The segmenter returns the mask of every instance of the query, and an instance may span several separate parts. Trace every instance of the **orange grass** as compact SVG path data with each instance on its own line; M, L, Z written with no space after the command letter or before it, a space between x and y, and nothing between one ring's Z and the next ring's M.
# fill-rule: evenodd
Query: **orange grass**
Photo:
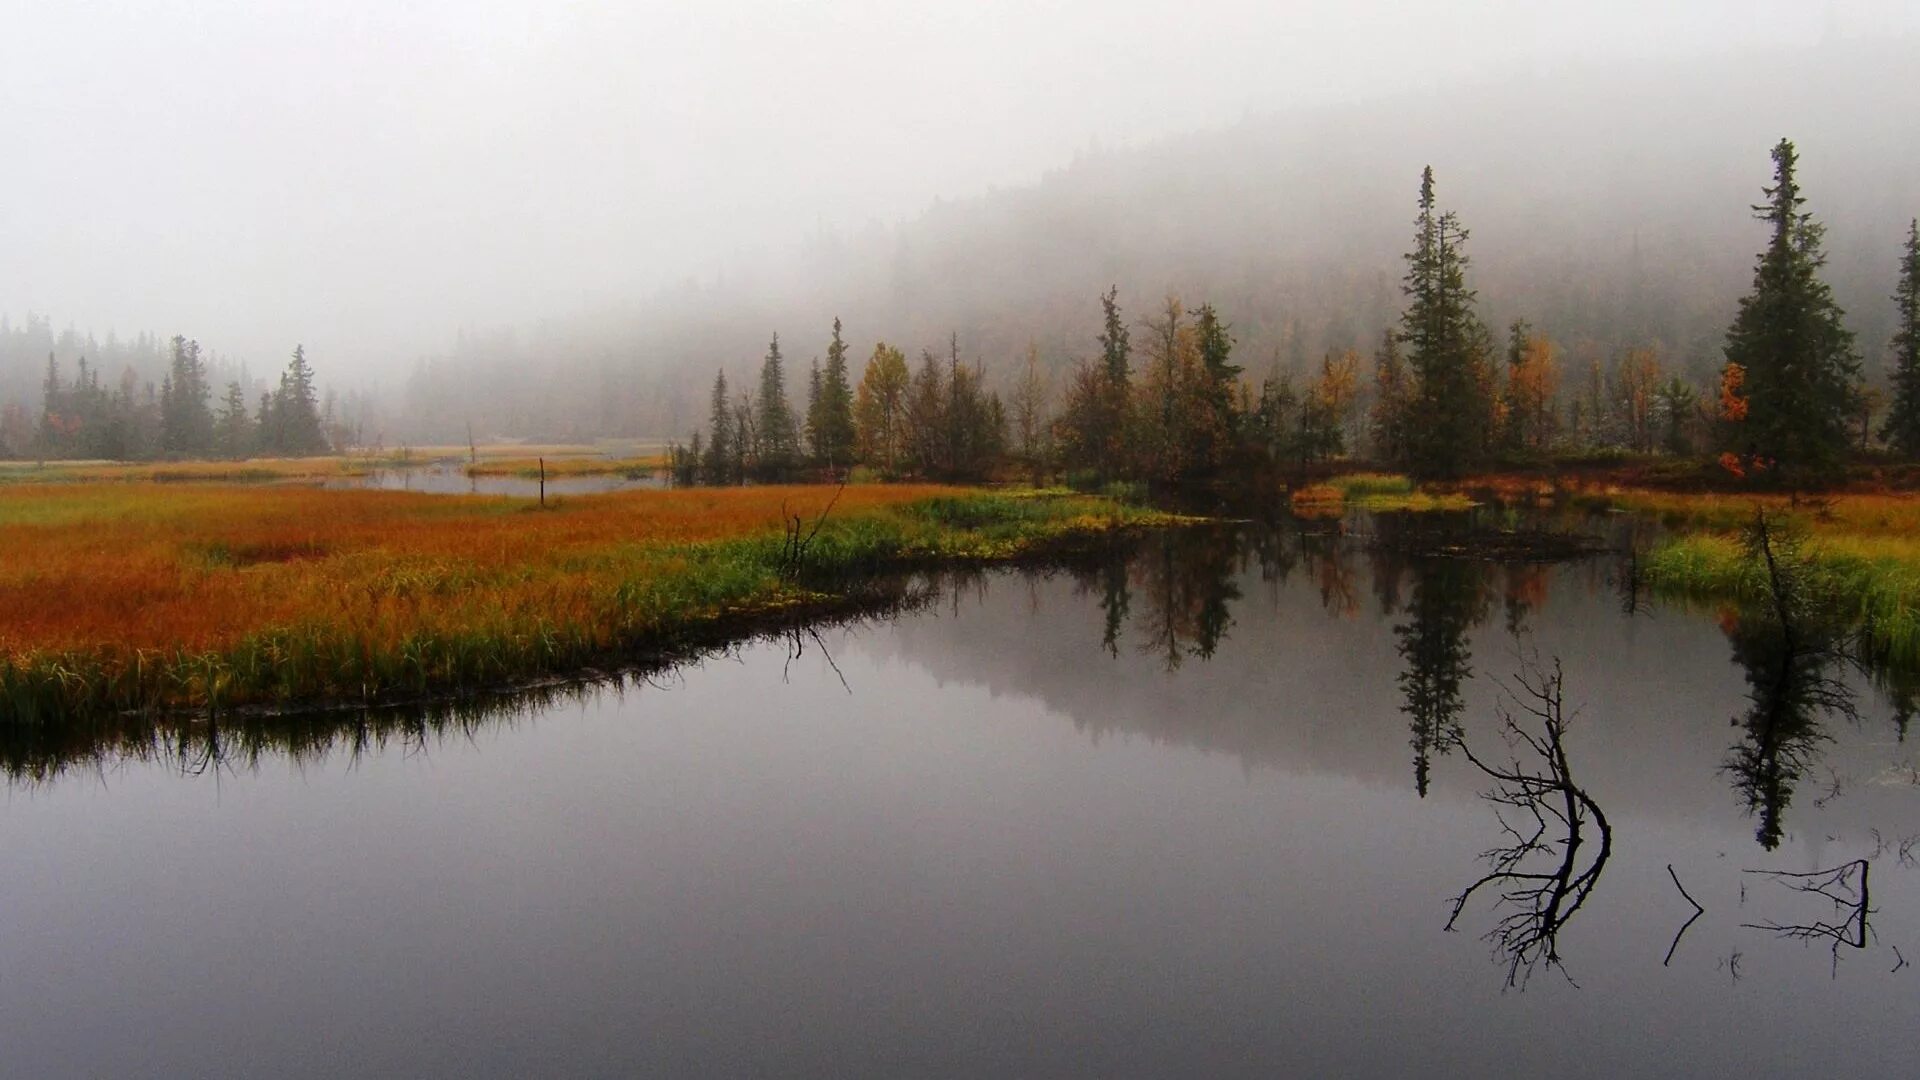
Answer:
M823 598L775 573L783 511L812 521L836 494L822 486L636 491L572 499L544 512L524 500L276 487L109 485L0 486L0 720L56 716L83 708L169 706L437 690L485 679L504 681L563 669L600 653L670 636L677 626ZM820 545L852 568L913 554L988 558L1019 552L1018 538L987 516L954 527L916 508L1012 504L1008 498L936 486L849 486L839 497ZM1051 508L1023 523L1036 541L1084 533L1152 516L1077 497L1045 500Z

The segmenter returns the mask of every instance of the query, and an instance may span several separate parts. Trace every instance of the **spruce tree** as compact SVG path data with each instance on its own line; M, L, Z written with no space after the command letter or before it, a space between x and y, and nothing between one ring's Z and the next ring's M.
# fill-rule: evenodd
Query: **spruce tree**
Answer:
M1214 468L1224 463L1239 421L1235 408L1235 397L1242 368L1230 362L1234 342L1228 324L1221 320L1211 303L1205 303L1191 314L1195 317L1194 330L1204 378L1203 393L1205 414L1196 430L1197 444L1193 450L1197 462L1204 468Z
M1898 284L1893 298L1897 306L1896 331L1890 345L1891 376L1893 399L1889 414L1880 433L1896 452L1909 458L1920 457L1920 218L1912 222L1901 261Z
M1102 367L1109 381L1124 391L1130 381L1130 355L1129 332L1117 303L1117 284L1101 297L1105 326L1098 339L1102 348Z
M42 390L42 405L39 438L42 453L56 456L64 452L67 430L67 424L63 414L68 407L57 360L53 352L49 352Z
M757 394L753 405L758 471L769 477L779 477L792 467L799 448L798 434L794 416L786 394L783 359L775 333L763 363Z
M847 357L847 347L843 339L841 320L835 318L820 390L819 451L824 463L830 466L843 466L852 460L855 437L853 414L853 393Z
M1117 301L1116 285L1101 297L1103 312L1103 330L1098 339L1101 349L1100 379L1090 389L1094 391L1081 418L1087 437L1083 444L1097 475L1104 479L1122 471L1134 450L1130 420L1132 406L1130 334Z
M283 374L273 400L273 418L278 452L291 455L310 455L326 453L330 447L321 421L312 370L305 358L303 346L296 345L287 369Z
M710 436L706 446L704 469L706 482L715 485L727 485L737 478L734 472L736 435L725 375L722 370L716 376L710 399Z
M235 460L249 456L253 439L252 425L248 413L245 395L240 383L230 381L216 425L215 447L224 456Z
M803 423L803 436L809 459L817 463L824 462L826 456L821 441L824 430L822 411L822 373L817 356L810 365L807 395L807 406Z
M1400 341L1408 347L1406 359L1415 381L1407 430L1410 464L1425 475L1456 476L1484 456L1491 408L1484 368L1491 337L1473 309L1476 294L1466 286L1465 273L1469 260L1461 249L1469 235L1453 212L1438 210L1432 167L1428 166L1422 173L1414 250L1405 256L1409 268L1402 288L1410 302L1402 317Z
M1843 313L1818 274L1826 259L1821 249L1824 228L1801 208L1805 201L1795 176L1797 155L1791 142L1783 138L1773 149L1774 185L1763 189L1768 201L1752 210L1772 227L1769 243L1757 258L1752 292L1740 301L1738 313L1726 336L1725 359L1745 371L1746 420L1730 427L1734 444L1725 448L1743 458L1758 477L1789 483L1830 479L1843 467L1859 366L1852 335L1842 323Z
M210 404L211 388L207 383L205 366L198 343L177 335L172 339L170 365L163 382L161 401L162 448L166 453L183 456L204 455L213 449L214 420Z

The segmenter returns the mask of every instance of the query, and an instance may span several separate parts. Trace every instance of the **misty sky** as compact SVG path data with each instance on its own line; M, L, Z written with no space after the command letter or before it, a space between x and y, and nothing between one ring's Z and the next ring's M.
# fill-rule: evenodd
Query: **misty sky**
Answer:
M1029 182L1090 146L1128 143L1262 112L1636 57L1715 52L1920 28L1920 7L1909 0L1623 0L1611 3L1184 2L752 2L560 4L512 0L115 0L0 0L0 313L39 312L86 330L184 332L227 354L276 364L296 340L334 371L372 377L446 343L459 326L491 327L619 304L621 298L789 247L809 231L896 222L940 198Z

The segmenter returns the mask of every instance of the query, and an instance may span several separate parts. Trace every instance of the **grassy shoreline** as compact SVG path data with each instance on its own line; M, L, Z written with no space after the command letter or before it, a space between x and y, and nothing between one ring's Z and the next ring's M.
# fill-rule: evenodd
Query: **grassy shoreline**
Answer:
M781 521L796 514L809 530L836 494L828 488L760 488L626 493L570 499L546 512L518 500L273 488L52 485L0 490L0 606L22 615L0 625L0 725L53 725L91 714L369 703L460 692L573 673L619 657L679 649L796 618L844 612L861 603L860 584L879 574L922 566L1001 562L1095 544L1121 530L1174 523L1179 518L1087 496L902 486L849 488L827 516L794 573Z

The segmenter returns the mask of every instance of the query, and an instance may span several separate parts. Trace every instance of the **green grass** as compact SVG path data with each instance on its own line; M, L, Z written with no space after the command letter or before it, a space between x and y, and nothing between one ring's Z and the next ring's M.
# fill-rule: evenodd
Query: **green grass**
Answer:
M1876 661L1906 668L1920 668L1920 563L1910 542L1882 537L1814 533L1800 550L1824 615L1858 628L1869 655ZM1770 599L1766 569L1735 534L1715 531L1672 536L1655 546L1642 569L1657 594L1703 602L1728 602L1744 606L1765 605Z
M1379 496L1410 496L1415 492L1416 486L1410 477L1398 474L1370 473L1363 472L1338 475L1326 481L1331 486L1338 489L1349 500Z

